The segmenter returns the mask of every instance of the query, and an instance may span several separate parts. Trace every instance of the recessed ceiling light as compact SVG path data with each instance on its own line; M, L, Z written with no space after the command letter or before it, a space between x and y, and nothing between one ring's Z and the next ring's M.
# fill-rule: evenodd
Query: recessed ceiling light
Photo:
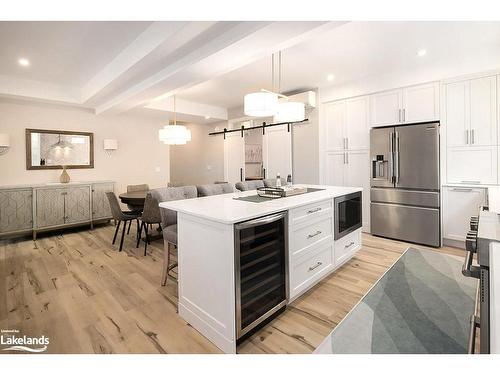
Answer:
M207 120L211 118L210 116L205 116L206 121Z
M28 59L24 58L20 58L18 61L19 65L20 65L25 67L30 65L30 63Z
M420 49L417 51L417 55L420 57L422 57L426 55L427 54L427 50L425 49Z
M335 79L335 75L331 74L328 74L327 76L327 80L329 81L333 81Z

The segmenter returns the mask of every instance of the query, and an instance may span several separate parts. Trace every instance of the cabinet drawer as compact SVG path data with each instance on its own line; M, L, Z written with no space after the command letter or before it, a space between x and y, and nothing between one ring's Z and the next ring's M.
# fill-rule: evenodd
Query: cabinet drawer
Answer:
M305 206L299 207L289 211L289 215L290 223L292 226L309 220L316 217L325 215L329 215L333 216L333 211L332 209L333 205L333 201L330 199L322 201L316 203Z
M324 243L332 240L333 236L333 220L332 216L322 217L318 218L305 225L294 226L290 227L290 241L289 246L292 258L298 256L300 256L308 252L308 250L313 248L322 243Z
M290 262L290 298L294 298L311 286L332 268L332 255L333 243L321 248L310 256L299 258Z
M361 234L359 230L349 234L337 241L335 241L334 248L334 253L335 265L339 265L351 257L361 246Z
M459 183L472 185L487 184L497 184L497 146L470 147L470 146L461 148L448 148L447 153L447 179L448 183Z

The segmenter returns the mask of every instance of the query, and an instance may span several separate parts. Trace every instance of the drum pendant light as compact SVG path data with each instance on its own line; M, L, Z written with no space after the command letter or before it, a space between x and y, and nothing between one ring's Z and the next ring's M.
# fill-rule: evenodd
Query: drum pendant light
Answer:
M244 95L244 114L248 116L257 117L267 117L275 115L277 110L278 104L278 95L273 92L265 91L261 90L261 91L251 93ZM272 57L272 88L274 91L274 54Z
M274 118L274 121L279 123L284 122L294 122L301 121L305 119L305 107L304 103L293 101L289 101L287 97L285 97L279 102L276 114ZM281 83L282 65L281 50L279 53L279 68L278 89L278 93L281 94Z
M174 104L174 123L171 125L166 125L161 129L159 131L159 140L168 145L181 145L185 144L189 141L191 141L191 131L186 127L181 125L177 125L176 120L176 99L175 94L173 98Z

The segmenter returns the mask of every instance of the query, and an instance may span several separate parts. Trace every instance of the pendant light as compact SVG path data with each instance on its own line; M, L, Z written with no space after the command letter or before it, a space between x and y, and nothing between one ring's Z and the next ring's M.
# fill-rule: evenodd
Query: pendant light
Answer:
M283 98L279 103L276 113L274 117L274 121L279 123L284 122L292 122L301 121L305 119L305 107L304 103L293 101L289 101L287 97L281 95L281 83L282 65L281 50L279 53L279 65L278 88L278 92Z
M159 131L159 140L168 145L181 145L185 144L189 141L191 141L191 131L186 127L181 125L177 125L176 120L176 97L174 94L173 98L174 104L174 123L171 125L166 125L161 129Z
M58 142L57 142L50 146L51 151L52 150L63 149L72 149L73 147L73 145L67 141L61 140L61 134L59 134L58 137Z
M248 94L244 95L244 111L245 115L255 117L266 117L275 115L277 110L278 104L278 96L276 93L262 90L261 91ZM272 88L274 92L274 54L272 57Z

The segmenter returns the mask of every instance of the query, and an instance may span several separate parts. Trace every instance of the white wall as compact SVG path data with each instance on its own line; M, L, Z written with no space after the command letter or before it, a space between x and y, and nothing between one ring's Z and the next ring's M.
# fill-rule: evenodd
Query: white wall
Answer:
M158 141L158 131L164 124L164 120L147 117L127 115L96 115L89 110L78 108L20 101L0 100L0 133L10 134L11 147L8 153L0 157L0 185L25 184L52 182L58 181L61 170L26 170L25 128L84 131L94 133L94 169L68 169L72 181L107 180L116 180L116 193L124 192L128 184L148 183L152 188L166 186L169 179L169 147ZM103 141L106 138L118 139L119 149L110 157L103 151Z
M192 140L185 145L179 145L171 146L170 151L170 172L171 182L175 184L197 185L200 184L211 184L216 181L224 181L223 160L223 136L209 136L208 133L214 131L215 125L208 125L188 124L187 127L191 130L192 136Z

